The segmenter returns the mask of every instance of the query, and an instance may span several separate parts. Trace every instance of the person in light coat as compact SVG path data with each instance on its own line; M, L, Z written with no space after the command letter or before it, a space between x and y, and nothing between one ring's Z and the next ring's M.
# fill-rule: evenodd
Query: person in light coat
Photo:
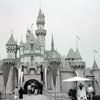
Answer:
M77 100L87 100L85 88L83 84L81 82L78 87L77 94Z

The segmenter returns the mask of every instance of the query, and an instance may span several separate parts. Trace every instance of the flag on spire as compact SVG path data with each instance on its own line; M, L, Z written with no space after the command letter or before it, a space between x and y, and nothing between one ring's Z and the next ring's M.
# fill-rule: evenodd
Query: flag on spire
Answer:
M94 52L94 53L98 53L95 49Z
M80 37L76 35L76 50L78 47L78 43L77 39L80 40Z
M79 41L80 39L80 37L76 35L76 37Z

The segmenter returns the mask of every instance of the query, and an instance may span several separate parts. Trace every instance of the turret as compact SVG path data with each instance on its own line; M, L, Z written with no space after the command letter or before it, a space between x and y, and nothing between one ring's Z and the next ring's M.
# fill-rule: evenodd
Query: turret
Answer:
M82 61L82 58L79 52L78 48L77 48L75 53L73 49L70 49L65 59L68 64L69 62L69 66L75 70L77 70L77 72L78 72L80 76L84 76L83 72L84 73L85 66L86 66L84 61Z
M45 42L46 30L44 29L45 21L45 17L40 8L39 12L36 23L37 24L37 28L36 33L37 39L40 44L40 46L44 48L45 50Z
M94 62L92 68L92 73L94 77L93 80L94 78L93 82L94 84L94 88L96 95L100 95L100 90L99 92L100 88L100 70L95 59L94 58Z
M26 40L27 42L30 36L31 31L28 27L26 34Z
M20 42L19 48L19 52L20 56L22 56L24 52L24 44L22 40Z
M12 59L16 59L17 55L17 51L18 47L16 42L13 37L13 34L11 34L11 36L9 40L6 44L7 57L7 58Z

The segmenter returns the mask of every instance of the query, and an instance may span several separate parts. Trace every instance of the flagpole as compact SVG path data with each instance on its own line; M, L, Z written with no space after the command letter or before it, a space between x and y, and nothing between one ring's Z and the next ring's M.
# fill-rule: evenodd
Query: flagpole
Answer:
M94 51L94 61L95 59L95 49Z
M77 37L76 35L76 50L78 48Z
M94 51L94 61L95 59L95 53L99 53L95 50Z
M78 40L80 40L80 37L76 35L76 49L78 49Z

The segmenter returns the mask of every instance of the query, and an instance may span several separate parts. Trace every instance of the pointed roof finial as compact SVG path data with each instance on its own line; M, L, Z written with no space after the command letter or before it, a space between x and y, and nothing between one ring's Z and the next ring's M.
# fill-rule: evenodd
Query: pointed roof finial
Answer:
M42 18L43 16L41 9L39 11L38 18Z
M95 50L94 51L94 62L95 60L95 53L99 53Z
M80 40L80 37L76 35L76 49L78 48L78 41L77 40Z
M31 33L33 33L33 22L31 25Z
M11 34L13 34L13 30L11 30Z
M52 32L52 36L51 45L51 50L54 51L54 42L53 38L53 34Z

